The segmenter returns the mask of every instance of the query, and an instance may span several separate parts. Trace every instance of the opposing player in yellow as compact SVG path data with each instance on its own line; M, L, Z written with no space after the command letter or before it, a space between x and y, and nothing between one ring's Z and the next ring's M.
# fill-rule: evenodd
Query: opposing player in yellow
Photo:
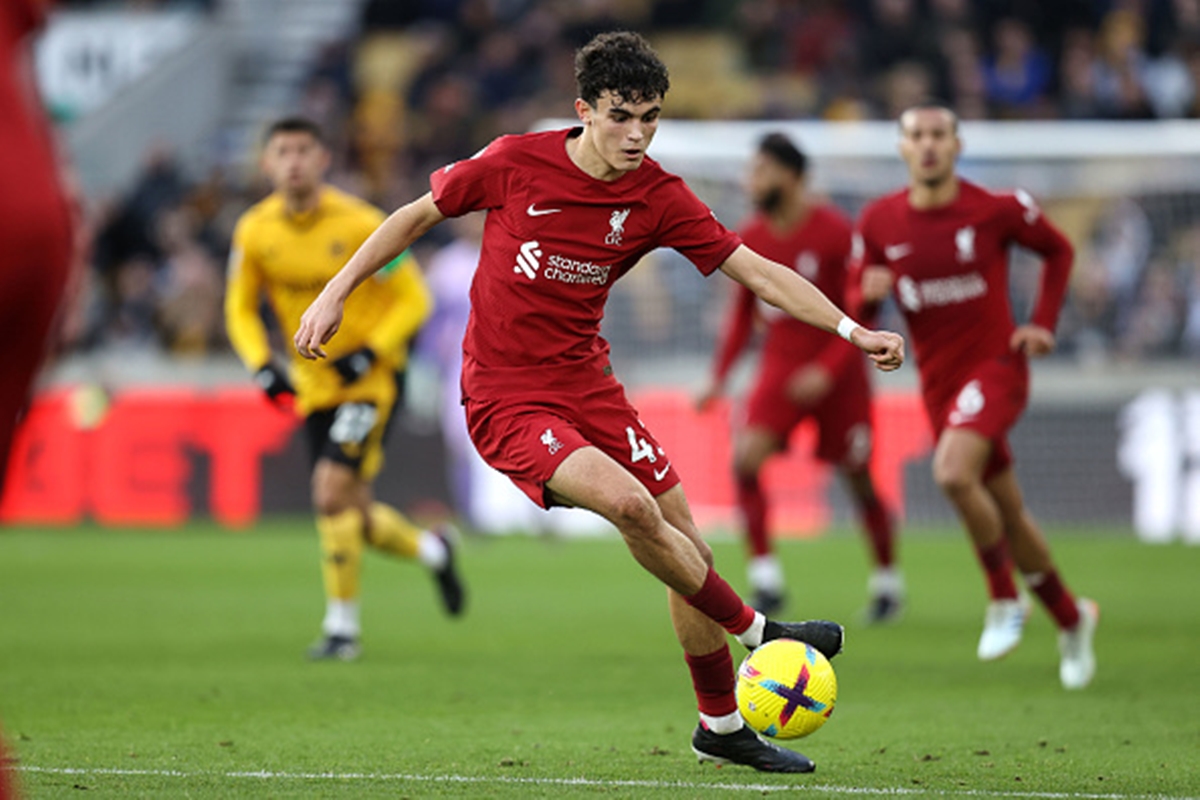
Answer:
M354 296L355 313L347 318L329 361L304 361L293 353L287 370L275 362L260 309L265 295L287 341L295 334L302 312L386 216L376 208L323 182L331 159L320 129L309 120L289 116L272 124L265 135L261 167L275 189L272 194L245 212L235 228L226 296L226 319L231 344L269 398L278 404L291 400L304 418L314 464L311 487L321 546L324 584L327 600L322 639L308 651L311 658L352 660L359 655L359 590L361 557L365 544L402 558L418 560L432 572L447 612L458 616L463 611L464 591L455 566L454 544L444 533L420 529L394 508L373 500L372 483L383 463L383 444L398 401L409 341L431 312L432 300L415 260L406 251Z

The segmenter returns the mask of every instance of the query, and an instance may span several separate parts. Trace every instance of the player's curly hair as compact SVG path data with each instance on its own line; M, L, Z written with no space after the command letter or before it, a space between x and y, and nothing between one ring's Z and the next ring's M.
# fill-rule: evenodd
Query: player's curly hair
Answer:
M599 34L577 52L575 59L575 75L580 98L594 107L602 93L608 91L627 102L639 103L663 98L669 87L669 75L666 67L647 41L639 34L628 31L616 31Z

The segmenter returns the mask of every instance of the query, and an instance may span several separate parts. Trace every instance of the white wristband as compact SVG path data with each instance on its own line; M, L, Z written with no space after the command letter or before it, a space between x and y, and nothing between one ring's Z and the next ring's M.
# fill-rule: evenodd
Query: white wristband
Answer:
M848 316L843 316L839 322L837 328L837 334L847 341L852 342L851 336L854 330L861 326Z

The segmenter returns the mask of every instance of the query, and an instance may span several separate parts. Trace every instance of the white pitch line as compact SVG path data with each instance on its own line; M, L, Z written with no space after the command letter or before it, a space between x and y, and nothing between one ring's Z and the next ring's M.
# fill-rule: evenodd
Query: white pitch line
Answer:
M146 769L45 767L22 765L14 768L21 772L63 775L198 778L213 778L315 781L373 781L554 786L572 787L672 789L765 793L788 792L826 794L880 796L931 795L950 797L997 797L1018 800L1200 800L1200 797L1168 795L1073 792L995 791L973 789L889 788L855 787L815 784L784 785L774 784L740 784L675 781L590 779L586 778L546 778L511 776L477 776L446 774L303 772L253 771L190 771Z

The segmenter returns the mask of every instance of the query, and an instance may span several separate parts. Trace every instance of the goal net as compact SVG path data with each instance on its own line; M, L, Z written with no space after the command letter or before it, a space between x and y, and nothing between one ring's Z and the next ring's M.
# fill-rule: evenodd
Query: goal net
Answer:
M1038 516L1060 523L1129 523L1132 486L1118 464L1119 411L1139 391L1142 371L1129 378L1130 366L1152 358L1164 364L1154 374L1171 385L1186 385L1200 346L1200 123L1181 121L1146 123L963 122L961 174L990 188L1028 190L1078 248L1070 295L1059 326L1060 352L1036 372L1033 405L1013 436L1021 476ZM709 524L732 522L727 420L714 432L685 403L706 378L728 306L732 282L702 277L675 252L659 251L614 287L603 332L613 345L614 365L651 427L677 451L692 504ZM810 157L810 189L854 217L868 201L905 185L906 174L898 153L895 123L663 121L649 153L667 169L682 176L725 224L735 228L749 211L740 181L761 136L774 130L790 135ZM909 367L896 376L879 376L878 445L888 448L884 490L912 521L947 522L953 517L928 476L928 437L916 398L916 370ZM770 477L781 502L792 506L780 523L797 530L818 529L831 520L849 519L846 503L825 469L802 457L807 442L800 442ZM1015 250L1010 270L1015 314L1028 314L1040 273L1036 260ZM745 387L755 359L748 353L731 381L734 398ZM894 309L888 309L883 324L903 326ZM566 127L570 120L546 120L539 128Z

